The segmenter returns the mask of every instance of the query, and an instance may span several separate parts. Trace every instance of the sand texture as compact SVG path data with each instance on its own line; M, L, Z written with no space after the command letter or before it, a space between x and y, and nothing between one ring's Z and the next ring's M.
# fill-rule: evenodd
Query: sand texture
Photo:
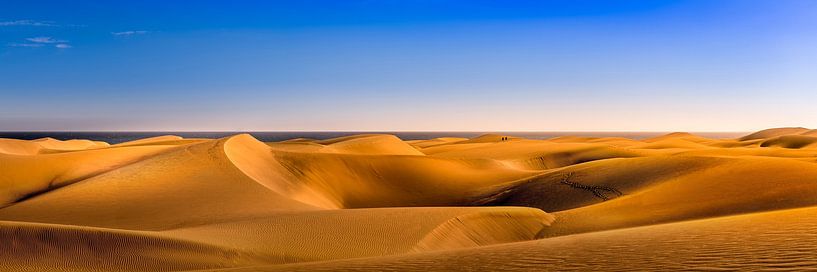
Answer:
M817 270L817 131L804 128L778 128L756 132L737 139L710 139L687 133L674 133L647 139L569 137L535 140L492 134L472 138L445 138L405 141L387 134L365 134L324 140L300 139L263 143L245 133L219 139L187 139L170 135L116 144L78 139L65 141L48 138L33 140L0 139L0 271L510 271Z

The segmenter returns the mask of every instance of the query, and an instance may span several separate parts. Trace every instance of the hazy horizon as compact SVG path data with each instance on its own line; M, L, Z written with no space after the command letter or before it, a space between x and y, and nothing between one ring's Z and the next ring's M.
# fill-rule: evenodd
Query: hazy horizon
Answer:
M233 137L239 134L249 134L258 141L267 142L277 142L295 139L311 139L320 140L337 139L341 137L358 137L364 134L368 134L374 137L385 134L391 135L403 140L421 140L450 138L465 138L474 139L491 135L497 135L510 136L534 140L543 140L564 137L617 138L624 138L636 140L643 140L667 135L671 132L539 132L457 131L133 131L129 132L121 131L83 131L61 132L48 131L8 132L0 131L0 140L6 138L24 140L34 140L48 138L63 140L82 139L105 142L111 144L121 143L156 137L172 135L188 139L220 139ZM734 139L751 134L751 132L690 132L697 136L714 139Z
M664 131L660 130L0 130L0 132L467 132L518 132L522 133L527 132L556 132L560 133L575 132L593 133L596 132L602 133L631 132L641 133L639 132L652 133L665 132L669 133L676 132L701 133L733 133L756 132L754 131L688 131L668 130Z

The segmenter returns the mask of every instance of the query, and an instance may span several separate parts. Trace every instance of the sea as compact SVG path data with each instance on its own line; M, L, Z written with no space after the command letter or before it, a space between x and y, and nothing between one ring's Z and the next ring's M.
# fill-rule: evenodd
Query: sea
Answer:
M166 135L175 135L187 138L220 138L242 133L247 133L264 142L274 142L297 138L326 139L359 134L392 134L404 140L430 139L441 137L460 137L471 138L490 133L533 139L546 139L564 136L597 137L619 137L635 139L642 139L664 135L670 132L572 132L568 131L554 132L492 132L487 131L481 132L457 132L435 131L423 132L413 131L409 132L399 131L255 131L244 132L238 131L199 132L158 131L152 132L140 131L136 132L102 131L97 132L87 131L76 132L58 131L49 132L43 131L32 132L18 131L0 131L0 138L6 138L30 140L49 137L61 140L80 139L86 139L106 142L112 144L120 143L150 137ZM704 137L716 139L736 138L748 134L748 132L692 132L693 134Z

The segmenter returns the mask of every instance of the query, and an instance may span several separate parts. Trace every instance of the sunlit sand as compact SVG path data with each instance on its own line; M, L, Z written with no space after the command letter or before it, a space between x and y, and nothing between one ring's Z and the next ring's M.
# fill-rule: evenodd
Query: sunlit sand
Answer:
M186 139L176 136L163 136L116 144L78 139L62 141L49 138L33 140L0 139L0 271L384 271L493 271L580 270L584 271L800 269L817 265L817 129L782 128L761 131L736 139L710 139L683 132L647 139L568 137L534 140L501 135L404 141L392 135L360 135L324 140L300 139L264 143L245 133L220 139Z

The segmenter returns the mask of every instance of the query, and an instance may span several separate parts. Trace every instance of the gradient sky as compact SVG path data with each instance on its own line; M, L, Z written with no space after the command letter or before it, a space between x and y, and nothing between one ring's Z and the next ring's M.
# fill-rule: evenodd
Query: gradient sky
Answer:
M622 131L747 131L780 126L817 127L817 1L702 0L698 1L368 1L155 1L3 1L0 5L0 130L319 130Z

